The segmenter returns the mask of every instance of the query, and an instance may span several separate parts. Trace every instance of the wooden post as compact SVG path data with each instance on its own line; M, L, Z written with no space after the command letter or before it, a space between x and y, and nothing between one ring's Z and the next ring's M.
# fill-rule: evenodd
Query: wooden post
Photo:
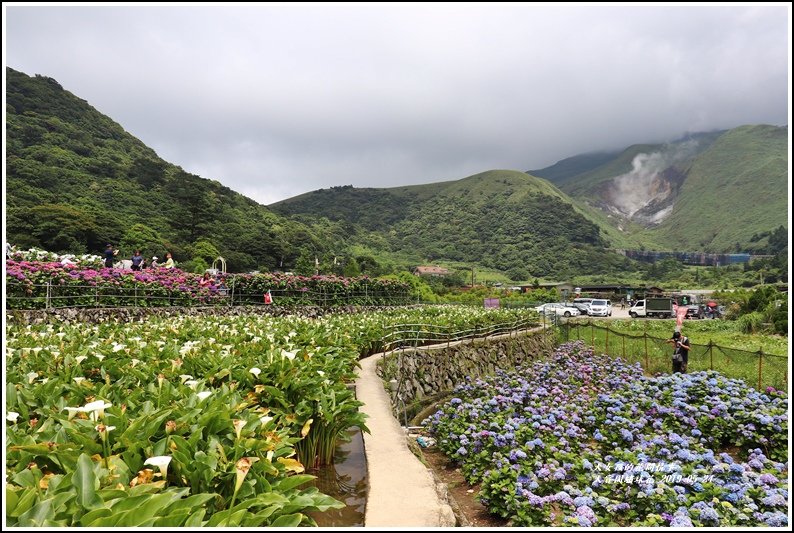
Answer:
M607 325L606 329L605 338L605 351L606 355L609 355L608 344L608 340L610 328Z
M758 378L758 391L762 391L762 366L763 352L762 347L760 347L759 352Z
M714 371L713 360L713 342L711 339L709 342L710 367L710 370Z
M626 358L625 345L625 335L623 335L622 340L622 355L624 359Z
M647 341L647 330L644 334L645 353L646 365L646 371L649 371L649 359Z

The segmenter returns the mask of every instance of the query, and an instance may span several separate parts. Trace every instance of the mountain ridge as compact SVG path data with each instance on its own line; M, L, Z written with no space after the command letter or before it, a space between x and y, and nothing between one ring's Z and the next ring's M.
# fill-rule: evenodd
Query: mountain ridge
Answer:
M696 226L671 210L670 218L653 225L631 219L648 205L633 210L614 201L615 179L626 174L639 154L663 154L687 142L699 142L692 155L662 169L662 181L674 192L684 189L688 201L699 194L685 187L689 177L718 197L706 164L697 164L702 153L719 162L726 155L707 152L731 131L721 150L732 150L739 177L776 194L789 177L779 168L789 157L774 126L747 126L721 134L703 133L670 145L636 145L612 154L574 156L537 172L552 177L554 181L517 170L492 170L455 180L427 184L381 188L330 187L264 206L212 180L191 174L166 161L107 117L45 75L32 77L6 67L7 184L6 207L7 237L18 244L74 253L103 250L106 241L140 247L146 256L171 251L178 260L197 269L221 253L235 271L291 268L310 257L335 266L338 255L370 266L369 274L384 274L424 263L444 261L480 264L527 278L569 276L584 272L616 276L638 267L611 249L656 249L675 244L709 247L702 232L693 238L679 239ZM777 202L770 207L756 204L758 224L749 224L716 252L736 247L759 250L768 246L766 236L788 221L776 215Z

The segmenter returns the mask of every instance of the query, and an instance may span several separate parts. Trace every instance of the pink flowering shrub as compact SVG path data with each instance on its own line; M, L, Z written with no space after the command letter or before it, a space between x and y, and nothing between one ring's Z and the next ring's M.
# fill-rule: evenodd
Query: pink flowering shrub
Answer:
M332 276L313 276L309 277L279 274L219 274L215 276L216 284L206 287L199 286L201 275L165 268L133 271L84 265L64 265L59 262L6 259L6 309L32 309L68 307L150 307L204 305L263 305L263 295L270 291L276 305L312 305L325 306L348 305L391 305L407 303L411 298L408 285L397 280L374 280L367 277L347 278Z

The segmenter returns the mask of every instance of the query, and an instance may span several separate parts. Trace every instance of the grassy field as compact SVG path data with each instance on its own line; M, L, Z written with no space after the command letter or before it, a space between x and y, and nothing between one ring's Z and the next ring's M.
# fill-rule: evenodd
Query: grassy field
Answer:
M761 390L767 387L789 391L789 351L788 338L774 335L749 335L738 332L734 322L721 320L686 321L681 331L690 339L691 350L689 354L688 372L715 370L730 378L740 379L749 385ZM592 320L587 322L571 323L565 340L582 340L594 347L596 351L640 363L648 375L671 372L672 347L664 341L669 338L675 327L675 320Z

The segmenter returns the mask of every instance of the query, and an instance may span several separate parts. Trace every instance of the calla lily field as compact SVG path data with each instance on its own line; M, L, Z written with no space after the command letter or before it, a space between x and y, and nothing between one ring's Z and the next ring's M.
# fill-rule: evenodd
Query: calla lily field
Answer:
M344 504L305 485L315 477L308 472L333 461L333 448L353 425L367 433L366 420L349 385L355 379L358 359L379 349L386 325L427 321L448 325L486 324L518 320L521 310L446 308L415 310L397 308L353 315L333 314L317 319L264 316L151 318L133 323L6 325L6 520L8 526L153 527L315 525L308 512L338 508Z
M317 525L310 513L342 508L344 504L312 487L313 473L333 463L335 446L349 438L346 432L353 427L370 432L353 387L360 359L395 345L386 340L399 324L473 332L498 324L524 324L538 316L533 310L458 306L418 306L326 314L313 318L252 312L229 316L151 316L138 320L105 320L96 324L5 321L6 526L20 527L292 527ZM639 365L596 353L581 341L562 344L553 355L535 357L531 366L499 370L494 375L460 384L449 401L422 424L450 460L456 462L470 483L481 484L479 496L488 509L520 526L788 526L788 394L771 388L761 391L714 371L646 376ZM202 305L208 296L184 272L161 269L151 274L67 266L50 262L7 261L7 294L22 296L25 286L131 286L167 296L163 305ZM304 287L333 300L356 286L369 306L402 294L407 289L398 281L291 278L251 274L246 294L293 290L296 303ZM75 289L77 298L93 298Z

